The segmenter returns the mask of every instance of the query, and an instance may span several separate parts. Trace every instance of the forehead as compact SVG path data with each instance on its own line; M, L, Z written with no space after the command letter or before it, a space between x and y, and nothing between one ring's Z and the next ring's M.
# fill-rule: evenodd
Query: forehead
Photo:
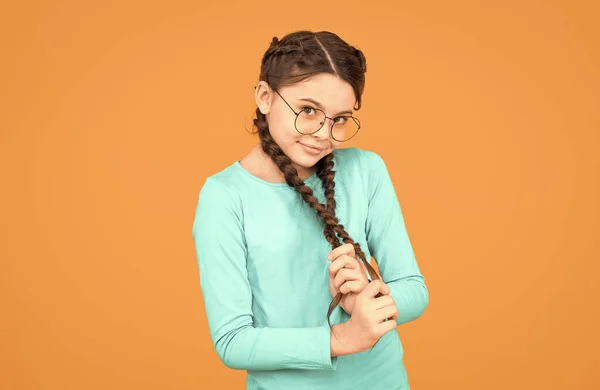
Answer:
M352 110L356 103L356 98L351 85L337 76L330 74L319 74L298 83L281 88L281 92L286 91L286 94L296 101L302 98L310 98L315 100L320 103L327 110L334 112L341 112L347 110Z

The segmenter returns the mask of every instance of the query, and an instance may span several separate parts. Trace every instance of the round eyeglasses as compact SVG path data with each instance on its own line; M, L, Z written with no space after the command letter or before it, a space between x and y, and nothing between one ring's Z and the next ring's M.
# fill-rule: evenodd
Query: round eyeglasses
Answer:
M286 100L281 95L277 90L273 89L286 104L294 113L296 117L294 124L297 131L302 134L308 135L316 133L322 128L325 123L326 119L330 119L332 123L330 130L330 134L333 139L339 142L344 142L349 140L355 136L360 129L360 121L356 118L350 115L343 115L332 118L327 117L324 111L318 108L307 106L304 107L297 113Z

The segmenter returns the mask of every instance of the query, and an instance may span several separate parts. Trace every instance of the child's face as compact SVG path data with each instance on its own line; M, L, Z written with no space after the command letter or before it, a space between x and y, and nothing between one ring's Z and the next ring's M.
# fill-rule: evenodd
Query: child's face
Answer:
M330 119L326 119L320 130L312 134L302 134L297 131L294 124L296 116L286 102L297 112L304 110L313 111L304 107L319 108L324 111L327 117L334 118L340 115L351 115L356 102L355 95L351 85L337 76L330 74L319 74L301 82L292 85L281 87L278 91L281 97L274 90L270 97L267 118L271 135L287 156L300 168L311 168L322 158L338 147L340 143L332 138L330 132L332 123ZM321 108L315 104L303 99L310 99L320 103ZM308 146L318 148L313 149Z

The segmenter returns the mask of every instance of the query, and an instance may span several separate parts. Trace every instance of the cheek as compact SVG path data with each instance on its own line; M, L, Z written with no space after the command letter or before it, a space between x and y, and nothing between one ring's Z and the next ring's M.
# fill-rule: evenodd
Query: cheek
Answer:
M269 128L272 136L277 143L281 145L287 143L291 143L296 141L301 135L295 129L293 120L291 121L287 118L271 117L269 123Z

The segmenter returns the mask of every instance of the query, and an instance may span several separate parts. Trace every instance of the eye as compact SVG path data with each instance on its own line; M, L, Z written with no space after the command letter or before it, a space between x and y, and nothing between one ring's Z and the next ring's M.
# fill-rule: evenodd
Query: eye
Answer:
M348 121L348 117L346 116L338 116L340 117L336 117L334 120L336 124L344 124Z
M315 114L315 112L314 108L307 106L303 107L302 106L301 112L305 114L310 116Z

